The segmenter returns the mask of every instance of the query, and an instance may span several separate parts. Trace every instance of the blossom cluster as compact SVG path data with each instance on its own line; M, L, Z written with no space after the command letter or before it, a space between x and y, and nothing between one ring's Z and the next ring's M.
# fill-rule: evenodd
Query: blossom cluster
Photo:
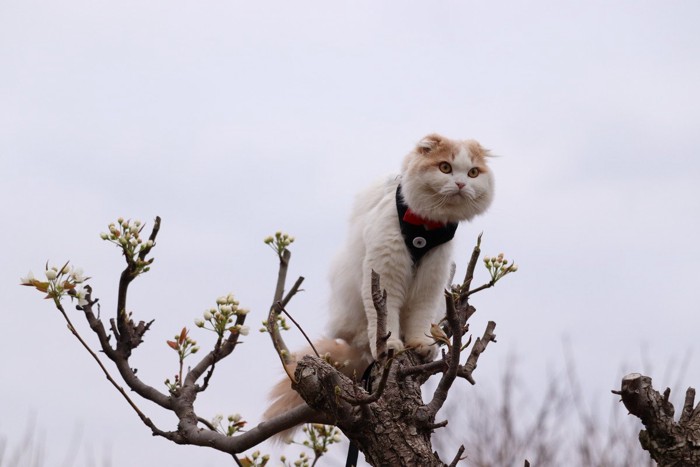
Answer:
M334 426L319 424L307 424L302 429L306 438L302 443L297 443L313 451L314 459L311 459L305 452L301 452L298 459L292 465L296 467L308 467L316 464L316 461L327 452L330 445L341 442L340 430Z
M148 272L149 266L153 260L148 260L142 259L154 245L154 241L150 240L145 241L139 236L145 225L138 220L126 220L121 217L115 223L110 223L108 227L109 233L104 232L100 234L101 238L114 244L121 248L124 254L130 262L134 263L139 273Z
M494 283L509 273L515 272L519 269L516 264L506 259L503 253L499 253L496 257L491 257L485 256L483 260L485 265L491 276L492 282Z
M216 333L219 337L223 337L227 330L233 333L237 333L241 335L246 335L250 332L248 326L233 323L234 316L244 316L250 311L239 307L239 303L235 298L233 294L229 293L228 295L217 298L215 307L210 308L204 311L203 318L199 318L195 320L195 325L200 328L210 330Z
M222 415L217 415L212 419L211 423L214 428L218 431L228 436L232 436L243 428L247 422L243 420L241 415L239 413L235 413L227 416L227 425L225 428L223 422L224 419Z
M46 280L36 279L31 271L24 277L20 278L20 285L33 287L39 291L47 294L45 298L52 299L58 304L63 296L67 295L76 300L81 307L89 304L87 297L88 292L84 286L84 284L89 278L85 276L82 269L73 267L66 263L63 267L49 266L47 264L44 272Z
M271 457L268 454L262 455L259 450L255 450L251 455L244 458L240 459L240 464L246 467L265 467Z
M268 245L281 257L283 253L291 243L293 243L295 239L294 237L282 232L277 231L274 236L269 236L264 239L264 243Z

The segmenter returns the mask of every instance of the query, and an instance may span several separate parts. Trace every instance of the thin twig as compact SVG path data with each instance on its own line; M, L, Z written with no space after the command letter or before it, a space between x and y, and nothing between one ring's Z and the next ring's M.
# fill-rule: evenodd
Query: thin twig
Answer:
M475 384L471 373L476 369L479 356L484 352L489 342L496 342L496 337L493 332L497 323L489 321L482 337L476 339L466 363L464 364L465 377L470 383Z
M197 415L197 420L204 425L210 430L216 432L218 432L217 428L210 422L202 417L198 416Z
M467 297L471 296L471 295L481 291L492 287L495 285L495 280L494 282L493 280L489 282L472 290L467 291L466 294Z
M212 352L212 360L211 366L204 378L202 386L199 389L200 393L206 390L209 384L209 382L214 372L216 363L218 360L217 358L221 348L222 337L219 335L215 344L214 349Z
M310 346L317 357L321 357L318 352L313 343L300 325L282 305L281 302L277 302L278 309L282 311L294 324L302 334Z
M461 289L461 294L467 294L474 276L474 273L479 256L481 251L480 249L480 245L483 232L479 234L477 239L477 243L474 248L467 269L463 283Z
M461 457L465 449L465 448L462 444L453 460L449 465L449 467L455 467L462 458L463 457Z

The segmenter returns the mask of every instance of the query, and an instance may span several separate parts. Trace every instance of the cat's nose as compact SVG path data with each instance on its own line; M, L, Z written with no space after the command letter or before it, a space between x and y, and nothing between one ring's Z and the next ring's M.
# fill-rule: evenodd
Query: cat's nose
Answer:
M461 182L455 182L459 189L461 190L463 187L464 189L465 183Z

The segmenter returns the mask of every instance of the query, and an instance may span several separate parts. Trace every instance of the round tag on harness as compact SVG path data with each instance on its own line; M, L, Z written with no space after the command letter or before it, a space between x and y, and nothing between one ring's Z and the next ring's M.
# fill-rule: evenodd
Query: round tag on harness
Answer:
M413 246L417 248L423 248L426 246L427 242L425 238L421 237L415 237L412 241Z

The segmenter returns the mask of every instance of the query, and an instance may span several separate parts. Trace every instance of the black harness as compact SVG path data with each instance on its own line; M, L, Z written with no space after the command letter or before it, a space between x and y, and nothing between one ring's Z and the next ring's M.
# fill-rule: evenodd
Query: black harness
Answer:
M417 265L421 258L429 251L433 248L449 241L453 238L459 223L448 223L432 228L420 223L417 224L406 220L409 209L405 202L401 193L401 186L399 185L396 191L396 202L399 224L406 245L412 258L414 265Z

